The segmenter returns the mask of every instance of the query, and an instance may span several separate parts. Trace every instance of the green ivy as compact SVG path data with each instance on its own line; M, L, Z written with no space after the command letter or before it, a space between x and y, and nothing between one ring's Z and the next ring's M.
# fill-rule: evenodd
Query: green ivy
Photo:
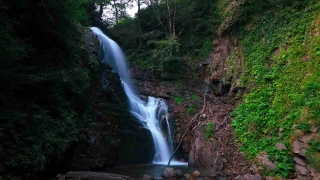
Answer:
M301 130L302 132L306 133L310 133L311 131L311 125L310 124L306 122L303 122L299 124L296 126L296 128Z
M207 140L211 138L214 134L214 129L213 131L214 125L214 123L212 122L208 122L210 123L207 123L204 134L205 139Z
M301 130L306 133L310 132L311 127L309 121L319 126L320 110L319 112L320 102L319 96L320 90L320 59L318 54L320 38L314 35L313 29L319 28L318 15L320 8L319 2L313 2L296 5L292 4L287 6L282 5L278 4L284 7L262 11L260 16L250 18L252 29L248 30L241 26L237 27L242 30L235 34L239 39L239 44L243 57L244 65L241 72L234 62L237 57L229 58L229 64L235 66L231 68L230 76L239 75L241 73L242 86L247 88L248 92L245 96L242 103L231 114L234 118L232 125L235 131L235 134L241 145L240 149L251 159L255 158L259 153L266 152L271 158L273 162L277 162L277 168L273 171L264 172L270 175L285 177L292 175L294 171L293 162L290 150L279 151L274 148L277 142L282 142L289 143L294 136L292 128L293 124L298 124L296 128ZM292 146L287 143L287 147ZM234 52L233 56L237 56ZM282 128L282 132L278 131Z
M184 99L181 95L177 95L177 94L173 96L173 98L176 103L176 104L181 105L183 104L184 100Z

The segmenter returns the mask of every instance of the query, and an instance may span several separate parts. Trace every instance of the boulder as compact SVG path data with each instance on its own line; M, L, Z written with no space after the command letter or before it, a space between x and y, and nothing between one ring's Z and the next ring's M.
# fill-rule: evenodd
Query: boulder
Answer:
M144 176L143 174L143 180L154 180L154 177L153 177L149 175L145 174Z
M302 142L303 143L307 144L308 142L316 137L316 134L314 133L310 134L309 134L298 137L298 140Z
M305 161L305 160L302 159L302 158L295 156L294 159L295 163L300 165L301 166L306 167L307 165Z
M184 177L185 180L189 180L190 178L190 174L185 174Z
M195 171L191 174L190 179L191 180L197 180L200 175L201 174L197 171Z
M65 180L65 175L61 174L58 174L56 177L57 180Z
M312 125L311 130L312 133L316 133L318 130L318 128L314 126L313 127Z
M173 168L166 168L162 174L161 176L165 178L169 178L176 177L177 173L176 172Z
M183 177L183 173L179 168L176 172L176 177L178 178L182 178Z
M276 145L276 149L281 150L279 151L287 149L283 143L277 143Z
M307 167L302 166L298 164L297 163L295 167L296 171L296 172L299 178L301 175L303 176L306 176L308 172Z
M261 154L263 155L258 155L256 158L260 164L264 165L267 169L272 170L274 170L276 167L276 165L268 159L268 155L266 154Z
M73 171L75 172L70 172L65 175L65 178L68 179L86 180L97 180L101 179L102 180L106 179L111 180L135 180L130 177L122 175L110 173L91 172L89 171Z

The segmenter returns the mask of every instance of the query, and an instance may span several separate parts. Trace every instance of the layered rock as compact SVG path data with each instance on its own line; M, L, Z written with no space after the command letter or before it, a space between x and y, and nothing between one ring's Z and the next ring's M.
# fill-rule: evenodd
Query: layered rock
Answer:
M227 37L223 37L213 41L214 48L214 52L211 54L209 64L203 67L205 70L207 75L204 82L207 84L207 89L206 93L207 105L203 115L201 116L205 120L201 120L203 124L193 131L191 140L189 153L190 155L189 163L195 167L210 168L227 173L240 172L246 169L247 165L247 162L239 151L237 146L231 125L231 119L229 115L232 111L237 101L237 98L240 97L243 90L240 86L240 80L237 74L232 77L227 78L226 74L228 71L228 66L227 61L232 52L237 52L237 40ZM214 124L212 137L208 139L204 138L204 133L206 130L206 126L210 121ZM237 63L241 68L242 60L240 54L237 58Z
M97 64L96 69L97 77L92 84L90 91L92 97L93 107L93 113L92 115L93 119L89 121L88 128L85 130L87 134L86 141L79 144L74 145L68 154L72 158L68 160L71 170L99 170L116 165L119 161L120 133L120 125L121 119L125 119L128 115L127 111L126 96L123 90L119 76L111 71L112 69L101 64L98 58L99 48L99 42L90 30L87 28L84 32L84 37L86 45L83 49L82 56L87 58L82 63L87 66Z
M310 134L305 134L301 133L301 135L294 139L292 145L292 149L294 157L295 165L295 169L297 177L302 180L315 179L319 179L320 177L320 172L318 172L312 167L308 164L306 157L306 152L310 145L307 143L316 138L318 129L316 127L312 126L311 130L312 129Z

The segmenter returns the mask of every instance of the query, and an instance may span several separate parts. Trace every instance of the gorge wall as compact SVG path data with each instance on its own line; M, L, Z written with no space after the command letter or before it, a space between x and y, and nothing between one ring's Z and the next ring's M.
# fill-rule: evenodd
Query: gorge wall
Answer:
M134 80L136 86L141 94L150 95L163 98L168 102L170 110L170 116L175 128L175 146L177 146L180 140L187 129L187 125L192 118L202 109L205 102L205 110L197 117L195 126L198 126L187 134L176 156L177 160L188 161L189 165L195 167L209 169L213 169L219 172L228 173L239 172L249 164L239 151L237 145L231 125L232 120L230 115L241 98L244 90L239 83L239 75L226 79L225 74L228 70L227 59L236 48L237 40L225 37L214 40L214 51L209 58L199 65L198 70L198 74L201 80L197 82L190 82L182 79L178 80L173 77L165 79L158 75L149 71L143 71L136 66L133 66L130 71ZM209 139L205 138L206 127L209 122L214 122L213 130L214 134ZM191 108L195 108L194 112L190 112L190 104L195 105ZM183 97L183 103L179 103L179 96ZM238 62L241 66L242 60L240 56ZM191 98L196 96L196 99Z
M184 160L188 160L193 167L211 168L226 173L260 173L266 176L308 179L317 179L319 175L319 152L316 148L319 144L319 118L318 107L319 80L316 76L319 72L319 55L318 51L319 37L319 9L310 4L291 5L276 12L271 9L266 13L245 23L239 20L238 24L234 24L240 17L242 11L235 11L247 5L244 1L243 4L230 4L230 9L235 8L234 13L227 14L226 21L222 22L218 30L222 30L212 41L213 47L209 58L203 61L195 68L201 80L192 83L186 78L167 80L161 79L161 76L149 75L150 79L137 77L137 85L143 93L166 98L172 109L172 117L176 117L176 143L186 130L185 126L203 106L202 94L205 94L206 104L204 111L196 119L196 123L186 137L180 151L184 153ZM208 124L212 122L212 135L208 139L206 135ZM191 104L196 104L195 111L190 114ZM192 101L192 95L198 96L197 100ZM291 21L284 21L284 17ZM245 160L244 156L251 161Z

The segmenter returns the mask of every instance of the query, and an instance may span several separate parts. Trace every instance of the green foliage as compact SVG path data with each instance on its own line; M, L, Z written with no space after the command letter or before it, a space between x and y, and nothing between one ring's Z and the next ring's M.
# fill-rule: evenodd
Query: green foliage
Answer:
M310 146L306 153L307 158L308 162L310 162L316 170L320 171L320 142L319 140L315 140L310 143Z
M187 109L188 114L192 115L195 114L196 110L195 110L194 106L192 106Z
M182 105L184 101L184 98L180 95L174 95L173 97L175 102L179 105Z
M204 57L208 56L208 54L212 51L213 47L212 41L212 37L208 37L204 39L203 42L201 49L199 55L200 53L200 57Z
M199 97L195 94L191 94L191 100L195 101L199 99Z
M170 37L164 40L153 41L149 41L148 44L153 47L153 50L151 51L151 55L148 60L149 62L153 64L153 68L162 71L167 71L171 72L178 71L178 66L181 58L175 55L179 52L179 44L176 38L174 37Z
M211 138L214 134L214 129L213 131L214 125L214 123L213 122L209 122L208 124L207 122L206 128L204 134L205 139L207 140Z
M138 65L144 69L152 70L156 72L169 72L177 77L188 76L196 71L196 65L202 58L207 57L212 48L212 38L219 21L219 16L215 13L216 2L209 0L198 1L188 0L176 0L176 12L172 12L174 15L174 20L175 34L168 32L169 23L168 18L168 10L165 3L160 3L154 7L150 6L141 10L139 16L127 22L116 25L108 30L108 34L120 44L127 54L129 62ZM163 22L159 24L158 16Z
M319 78L320 68L317 44L320 40L318 36L313 36L313 29L319 27L319 23L317 20L320 6L318 2L305 2L301 3L297 1L284 3L275 0L276 5L272 5L266 2L261 3L257 1L249 1L240 8L244 8L242 12L247 21L246 25L237 23L244 23L245 19L241 19L233 25L239 31L235 31L240 43L241 52L244 60L244 65L241 74L243 86L250 90L245 96L243 102L232 114L234 118L232 125L234 128L236 136L241 143L241 150L245 152L248 158L254 158L259 153L264 152L273 157L273 161L277 162L277 169L265 174L275 175L283 177L289 177L294 171L292 158L289 151L279 151L274 149L276 143L281 142L287 142L293 137L291 127L295 124L299 125L296 127L307 133L311 128L308 122L311 121L319 126L319 95ZM229 64L234 66L228 74L239 73L238 67L230 62ZM250 16L245 12L255 12L258 8L260 16ZM279 128L283 129L280 137L279 132ZM277 7L279 4L282 8ZM232 56L236 56L235 52Z
M291 154L290 150L286 149L282 150L279 150L274 147L269 149L269 159L273 162L277 162L276 167L277 168L273 171L275 172L268 172L266 173L275 176L287 177L292 173L295 171L294 162L291 156ZM286 144L287 148L289 144Z
M299 124L296 126L296 128L301 130L302 132L306 133L310 133L311 131L311 125L307 122L303 122Z
M79 136L87 125L90 114L90 96L86 95L93 76L88 68L81 65L84 57L80 57L82 43L78 23L87 23L87 17L82 5L86 0L67 1L63 0L43 0L35 4L30 1L11 0L13 1L0 1L0 80L2 84L0 91L0 140L5 144L3 152L11 152L5 154L6 158L0 164L7 169L7 174L32 177L36 171L45 171L47 163L53 160L58 162L63 157L62 155L71 144L80 140Z

